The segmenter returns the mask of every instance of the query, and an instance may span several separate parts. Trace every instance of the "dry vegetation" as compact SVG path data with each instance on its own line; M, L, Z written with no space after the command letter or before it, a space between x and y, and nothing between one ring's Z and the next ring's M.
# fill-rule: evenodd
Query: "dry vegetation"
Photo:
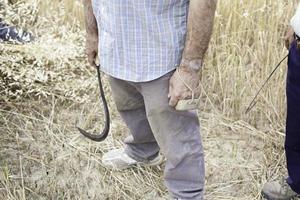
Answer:
M33 199L63 199L140 200L167 199L167 192L163 184L162 171L163 165L158 168L137 168L122 172L112 172L101 166L101 157L104 152L122 145L122 140L128 131L122 122L110 98L108 98L112 113L112 133L105 143L93 143L81 137L75 128L76 124L92 130L100 128L102 112L97 99L97 84L94 70L88 67L84 57L84 38L82 8L79 0L20 0L12 6L0 7L0 16L5 16L6 20L25 27L34 32L37 38L36 42L26 45L0 44L0 199L18 200ZM286 69L283 65L261 95L258 103L253 111L247 116L244 111L262 82L268 76L274 65L288 52L283 48L282 37L296 6L296 1L278 0L220 0L217 13L214 34L207 57L203 77L202 100L199 114L202 124L202 134L206 155L206 185L205 200L250 200L261 199L260 190L266 180L279 178L286 174L285 165L285 157L283 149L285 114L285 77ZM110 93L106 83L106 89L109 97ZM7 0L0 0L3 4Z

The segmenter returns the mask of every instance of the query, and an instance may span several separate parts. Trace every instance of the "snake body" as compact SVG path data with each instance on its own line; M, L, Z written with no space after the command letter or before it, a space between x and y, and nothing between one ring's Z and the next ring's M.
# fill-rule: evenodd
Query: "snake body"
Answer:
M104 128L100 134L93 134L86 131L78 127L77 127L80 133L86 137L94 141L99 142L104 141L107 137L109 133L110 129L110 117L109 110L102 83L101 78L100 66L97 66L97 74L99 85L100 94L100 98L103 104L103 107L105 115L105 124Z

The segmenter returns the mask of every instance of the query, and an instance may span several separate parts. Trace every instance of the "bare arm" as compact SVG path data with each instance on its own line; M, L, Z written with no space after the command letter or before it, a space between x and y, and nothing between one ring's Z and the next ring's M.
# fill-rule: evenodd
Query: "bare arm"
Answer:
M186 42L182 58L181 67L191 68L195 70L200 70L204 56L208 48L209 43L212 33L215 13L217 2L217 0L191 0L190 5L188 19L188 30L187 35Z
M190 3L188 19L188 29L185 46L182 57L182 60L180 66L177 70L178 73L174 73L170 80L169 92L168 97L170 98L169 103L170 106L175 107L180 100L189 99L193 97L199 98L200 94L200 90L199 88L200 78L199 73L202 63L205 54L207 50L212 33L214 18L217 2L217 0L190 0ZM182 104L180 110L192 109L189 105ZM193 109L197 109L196 103Z
M95 16L94 17L93 10L91 0L83 0L84 8L85 21L86 31L86 52L89 64L92 66L96 66L96 64L95 62L97 57L98 51L98 31L97 22Z
M91 0L83 0L84 9L85 21L86 31L88 35L98 35L98 31L96 19L93 13L93 10Z

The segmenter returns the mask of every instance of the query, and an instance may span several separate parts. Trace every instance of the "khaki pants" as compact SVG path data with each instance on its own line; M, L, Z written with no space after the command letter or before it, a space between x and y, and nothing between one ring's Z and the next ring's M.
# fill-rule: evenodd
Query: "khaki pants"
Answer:
M196 112L192 111L177 111L168 105L168 98L169 80L173 73L171 72L154 81L137 83L125 81L110 77L110 83L117 108L125 122L130 130L131 135L125 139L125 150L128 155L133 158L140 161L154 159L160 150L166 158L166 165L164 175L166 185L172 197L184 200L203 200L204 176L204 167L203 150L199 130L199 121Z

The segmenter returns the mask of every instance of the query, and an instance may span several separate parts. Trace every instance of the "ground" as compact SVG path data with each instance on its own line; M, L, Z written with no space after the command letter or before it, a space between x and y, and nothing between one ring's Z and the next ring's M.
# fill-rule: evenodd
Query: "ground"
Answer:
M110 200L167 199L167 192L163 182L163 166L148 168L140 167L120 172L112 171L104 168L101 163L101 155L111 149L121 147L123 138L129 133L117 112L111 97L110 88L105 80L105 86L112 117L112 128L108 139L101 143L92 142L82 137L77 130L76 126L96 131L101 129L103 112L98 100L98 91L95 70L87 65L84 54L84 34L80 1L47 1L37 2L33 0L29 5L21 1L7 9L6 15L8 19L33 31L37 37L35 43L23 45L6 44L0 43L0 128L1 132L0 145L0 199L89 199ZM276 64L287 52L283 46L282 39L290 18L296 6L296 1L229 0L219 2L213 37L206 58L203 72L201 105L198 110L201 126L201 134L205 150L206 172L205 200L250 200L261 199L261 189L265 181L279 179L286 175L284 147L285 97L285 62L258 98L257 106L249 113L245 115L245 110L261 84ZM18 14L25 18L16 17L14 13ZM25 15L31 9L31 15Z

